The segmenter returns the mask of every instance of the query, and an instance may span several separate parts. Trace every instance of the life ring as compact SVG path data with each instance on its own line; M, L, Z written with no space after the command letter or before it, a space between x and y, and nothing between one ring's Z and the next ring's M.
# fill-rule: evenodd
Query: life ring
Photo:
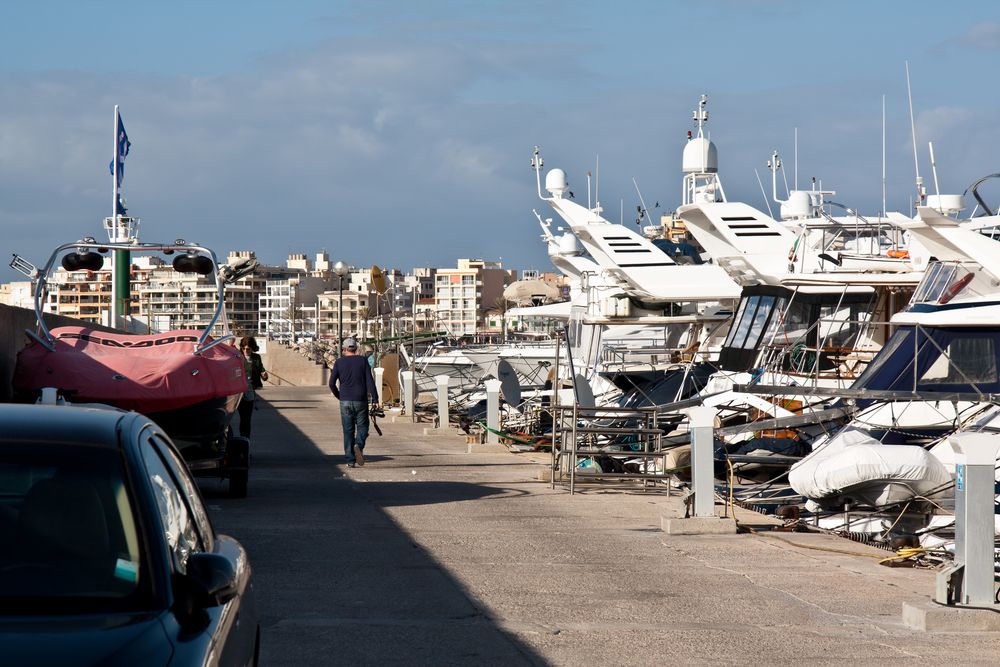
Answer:
M952 283L941 295L938 300L938 304L947 304L972 281L974 277L974 273L967 273L966 275Z
M900 250L892 249L887 251L886 255L890 258L901 259L909 259L909 254L908 250Z

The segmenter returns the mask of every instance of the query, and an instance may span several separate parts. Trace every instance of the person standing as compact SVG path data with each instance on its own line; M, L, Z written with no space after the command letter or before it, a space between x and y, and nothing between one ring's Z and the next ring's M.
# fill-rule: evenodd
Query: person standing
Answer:
M239 404L238 409L240 419L239 432L240 436L249 438L251 433L252 418L255 407L256 390L263 387L263 381L268 380L268 373L264 368L258 345L254 337L242 337L239 344L243 355L244 367L248 383L248 388Z
M379 400L371 367L365 357L358 354L358 342L354 337L348 337L343 341L342 350L343 354L336 360L330 375L329 385L332 392L340 402L340 410L343 432L344 450L348 467L364 466L364 450L369 428L369 397L376 408Z

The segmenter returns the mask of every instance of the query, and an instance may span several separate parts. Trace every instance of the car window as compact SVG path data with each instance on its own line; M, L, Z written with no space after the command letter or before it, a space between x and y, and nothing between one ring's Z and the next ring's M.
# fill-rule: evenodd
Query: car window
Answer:
M182 492L150 439L146 439L147 446L140 447L148 476L152 484L153 492L168 546L176 570L181 573L186 572L187 559L190 553L204 550L198 535L192 514L184 500Z
M148 608L150 601L150 581L132 497L128 491L122 458L117 450L58 443L5 443L0 450L0 613L86 613L102 611L132 611Z
M206 550L212 550L214 543L214 533L198 489L188 472L186 465L179 457L171 446L157 434L153 434L152 439L162 457L170 468L173 475L183 491L196 523L197 528Z

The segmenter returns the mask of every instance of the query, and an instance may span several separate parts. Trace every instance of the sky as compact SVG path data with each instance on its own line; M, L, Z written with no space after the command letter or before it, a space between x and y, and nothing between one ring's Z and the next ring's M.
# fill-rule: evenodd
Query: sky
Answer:
M586 202L586 173L600 165L600 197L608 219L634 226L639 194L656 215L681 204L681 154L700 94L708 95L708 130L719 151L720 173L727 197L767 210L757 174L771 191L766 161L779 150L789 186L810 187L812 177L838 201L868 215L882 208L883 99L887 209L906 212L913 203L915 167L904 67L909 62L918 165L931 193L935 191L927 144L933 143L940 192L959 193L980 176L1000 171L996 157L1000 139L1000 7L994 2L872 2L807 3L788 0L501 2L346 0L116 2L35 0L0 4L0 249L5 251L0 282L21 278L6 265L14 252L40 266L57 244L103 234L100 221L111 212L114 105L118 104L131 142L122 188L130 213L142 219L141 240L161 242L182 238L211 247L221 256L233 249L253 249L264 262L282 264L288 254L327 251L333 261L386 267L453 266L458 257L500 260L508 268L550 269L534 213L554 215L538 198L530 161L533 146L540 146L547 168L564 168L579 202ZM983 189L1000 205L1000 183Z

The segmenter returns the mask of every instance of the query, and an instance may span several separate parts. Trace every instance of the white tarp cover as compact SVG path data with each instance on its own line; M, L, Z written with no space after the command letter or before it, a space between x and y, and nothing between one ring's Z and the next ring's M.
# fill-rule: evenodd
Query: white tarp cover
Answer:
M907 500L917 495L924 495L951 481L952 476L940 461L922 447L903 445L885 445L860 430L848 428L833 436L825 445L795 465L789 473L789 483L796 492L812 500L835 499L839 502L849 499L858 503L879 506Z

